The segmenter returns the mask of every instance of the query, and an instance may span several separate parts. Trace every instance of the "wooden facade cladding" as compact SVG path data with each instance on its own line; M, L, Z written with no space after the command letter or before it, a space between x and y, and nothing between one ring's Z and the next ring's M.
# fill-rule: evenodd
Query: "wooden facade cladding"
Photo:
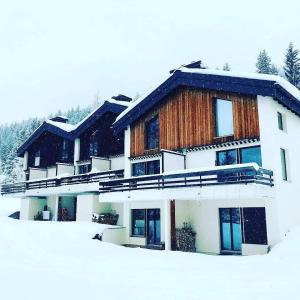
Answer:
M259 126L257 100L257 96L221 92L210 90L203 90L187 88L178 88L168 96L164 100L131 126L131 156L143 155L150 152L145 149L145 139L144 135L145 127L145 122L158 114L159 120L159 141L160 149L174 150L179 149L227 142L227 141L251 138L259 138ZM226 99L231 100L233 104L233 113L234 135L227 137L215 137L214 98Z

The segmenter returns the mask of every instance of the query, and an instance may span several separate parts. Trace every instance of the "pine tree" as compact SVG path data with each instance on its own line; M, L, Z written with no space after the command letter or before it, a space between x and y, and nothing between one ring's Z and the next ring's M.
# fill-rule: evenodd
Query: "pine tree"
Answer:
M231 71L231 69L230 65L226 62L223 66L222 70L223 69L225 71Z
M271 66L271 59L268 54L266 50L264 48L259 54L257 58L256 67L257 68L256 72L259 73L266 74L270 74Z
M286 51L285 57L284 72L286 79L292 84L296 86L299 86L300 82L300 63L299 50L294 48L293 43L291 42L288 47Z

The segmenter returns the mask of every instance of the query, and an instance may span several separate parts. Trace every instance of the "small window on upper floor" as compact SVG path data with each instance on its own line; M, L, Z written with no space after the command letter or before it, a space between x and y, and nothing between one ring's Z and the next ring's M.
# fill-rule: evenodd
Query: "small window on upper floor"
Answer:
M284 114L280 112L277 112L278 126L279 130L287 132L286 131L286 119Z
M216 98L218 99L215 99L214 107L215 117L215 133L216 137L220 137L233 135L234 132L233 127L233 112L232 101L230 100L220 99Z
M62 149L61 158L63 162L68 161L69 157L69 141L65 139L63 140Z
M35 167L39 167L40 165L41 158L41 154L40 150L39 150L35 152L34 159L34 165Z
M99 130L95 130L91 135L90 137L89 150L89 155L92 156L98 156L99 154Z
M282 178L284 181L288 181L289 177L288 179L288 174L287 157L287 151L285 149L281 148L280 151L281 166L282 170Z
M160 160L154 160L150 161L135 163L132 164L132 176L137 176L150 175L159 174L160 172Z
M145 123L145 148L146 150L157 149L159 148L159 119L157 114L156 116L152 118Z

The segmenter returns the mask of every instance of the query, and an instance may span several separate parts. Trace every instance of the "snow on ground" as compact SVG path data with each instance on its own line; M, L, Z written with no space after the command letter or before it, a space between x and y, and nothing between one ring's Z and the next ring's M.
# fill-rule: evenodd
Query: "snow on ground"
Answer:
M170 299L174 300L197 299L213 300L226 299L273 299L299 299L300 265L300 227L290 233L284 242L274 248L269 255L247 257L231 256L212 256L201 254L194 254L175 252L125 248L91 239L94 234L101 229L98 224L88 223L66 223L21 221L7 218L7 213L15 210L18 200L0 198L0 299L7 299L102 299Z

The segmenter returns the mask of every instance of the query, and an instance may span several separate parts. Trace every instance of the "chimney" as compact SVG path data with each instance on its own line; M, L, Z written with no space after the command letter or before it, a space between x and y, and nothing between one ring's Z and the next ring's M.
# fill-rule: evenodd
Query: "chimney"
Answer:
M132 101L132 98L126 96L121 94L120 94L116 96L113 96L112 99L119 101L123 101L128 102Z
M57 116L50 119L51 120L55 122L66 123L67 123L68 119L67 117L63 116Z

